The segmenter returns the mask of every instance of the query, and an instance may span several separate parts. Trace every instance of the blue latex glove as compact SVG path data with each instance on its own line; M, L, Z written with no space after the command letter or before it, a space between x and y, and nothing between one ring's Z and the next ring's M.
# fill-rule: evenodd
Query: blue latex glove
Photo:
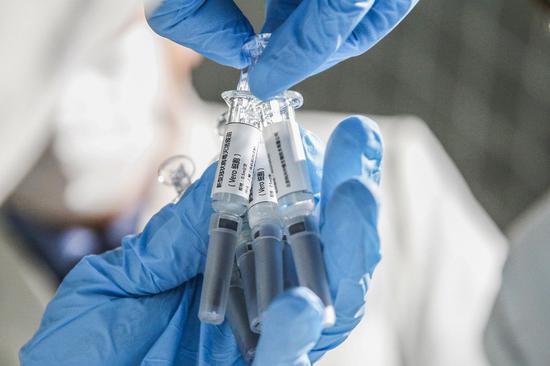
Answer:
M256 66L250 74L250 90L258 97L265 100L291 87L295 84L344 60L364 53L391 31L409 12L419 0L266 0L266 19L262 32L272 33L272 38ZM159 34L185 46L189 47L219 63L239 68L245 67L247 60L241 53L241 46L254 34L251 25L231 0L164 0L157 9L149 12L148 21L152 28Z
M419 0L267 0L266 20L262 32L272 33L271 38L259 61L250 74L250 87L253 94L262 99L268 99L310 76L323 71L346 59L363 54L391 31L410 11Z
M218 326L201 324L197 316L208 239L207 232L211 210L210 193L215 167L211 166L195 184L191 186L179 202L165 207L151 219L141 234L124 238L121 248L96 256L85 257L66 277L46 311L37 333L21 351L20 357L22 365L244 365L227 321ZM281 295L267 310L255 360L256 365L306 365L342 342L361 319L368 282L379 259L379 242L376 226L378 211L376 195L382 153L380 136L375 123L363 118L350 117L338 126L328 145L323 165L323 149L311 135L305 135L304 140L312 174L313 186L320 194L320 220L325 259L337 317L336 326L322 330L322 305L318 297L306 288L295 288Z

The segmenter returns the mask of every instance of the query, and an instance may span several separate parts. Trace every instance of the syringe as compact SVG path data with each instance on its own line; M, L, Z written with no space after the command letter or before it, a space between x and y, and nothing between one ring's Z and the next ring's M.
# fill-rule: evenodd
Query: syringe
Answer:
M247 210L254 167L258 146L261 137L260 124L255 113L257 100L249 91L247 69L242 70L237 90L224 92L222 95L229 107L226 126L212 191L212 206L215 212L212 216L209 231L210 236L199 311L199 318L206 323L219 324L223 322L227 303L233 261L239 233L241 226L241 217ZM244 52L249 54L252 65L259 56L265 45L261 37L255 37L243 47Z
M309 287L323 302L325 306L325 314L324 323L326 327L333 325L335 321L335 314L330 293L319 234L318 223L314 213L314 201L305 153L298 124L295 119L294 109L301 106L303 99L299 93L288 91L262 104L263 135L268 155L272 168L280 213L283 219L286 237L291 247L300 286Z
M252 245L255 259L256 279L256 288L258 303L258 313L260 317L256 331L260 330L262 315L274 298L283 291L283 271L282 222L279 215L275 189L264 143L260 141L255 167L250 201L248 211L248 218L253 240Z

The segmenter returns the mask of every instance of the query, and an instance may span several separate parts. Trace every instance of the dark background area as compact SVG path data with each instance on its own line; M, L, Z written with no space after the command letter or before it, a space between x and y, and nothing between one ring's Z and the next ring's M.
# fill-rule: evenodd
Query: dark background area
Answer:
M304 108L367 114L414 114L426 121L460 169L477 198L501 228L505 228L526 208L550 187L550 12L545 11L544 1L526 0L422 0L399 27L365 55L347 61L296 86L306 99ZM233 88L239 73L207 61L195 72L194 81L200 96L207 100L220 101L220 91ZM263 2L247 0L237 2L259 30L263 19Z

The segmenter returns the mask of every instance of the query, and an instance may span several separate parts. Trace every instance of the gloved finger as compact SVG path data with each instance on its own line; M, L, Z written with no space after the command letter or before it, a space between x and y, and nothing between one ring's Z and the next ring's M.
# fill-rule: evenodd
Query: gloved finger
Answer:
M365 261L358 257L359 263L366 266L347 266L345 261L331 269L327 268L331 290L334 296L341 280L350 278L355 279L367 273L372 274L371 250L370 246L375 245L374 250L377 254L378 243L376 226L378 214L378 186L380 179L383 150L382 138L377 124L369 118L361 116L350 116L340 123L330 137L325 156L322 182L320 227L325 256L332 262L337 261L348 253L353 256L357 250L368 249L369 256L365 255ZM344 245L354 246L349 250L341 250ZM333 250L336 257L330 257Z
M350 116L341 122L336 128L332 134L327 145L323 167L321 210L320 224L323 225L326 205L330 200L332 193L338 185L354 177L365 177L378 184L380 180L381 168L381 163L383 155L383 147L381 134L378 125L372 120L363 116Z
M366 117L354 116L346 119L337 127L330 139L326 150L321 199L321 237L324 247L324 256L331 293L334 299L334 306L337 320L335 326L325 330L319 342L310 356L314 360L327 350L333 348L343 341L360 320L364 309L365 296L368 289L368 283L380 258L379 238L377 229L378 211L378 183L380 179L380 165L382 157L382 143L377 125Z
M253 94L263 100L268 99L304 79L321 66L341 45L364 16L372 5L373 0L303 0L282 25L274 31L267 46L258 62L250 71L250 87Z
M256 352L254 365L304 366L311 365L307 355L318 340L323 326L323 306L321 301L310 289L299 287L288 291L279 296L269 307L266 311L263 318L262 332Z
M417 4L418 0L385 0L383 1L376 1L372 7L361 21L355 28L338 50L331 55L313 74L319 73L346 59L360 55L367 51L394 29Z
M242 46L254 33L252 26L233 1L229 0L163 0L158 6L147 9L147 20L152 29L160 35L192 49L220 64L241 68L247 65L248 59L241 51Z
M275 31L289 16L296 8L300 4L302 0L267 0L265 3L266 10L265 13L265 21L261 33L271 33Z
M306 155L308 170L312 187L312 191L318 200L320 194L323 171L323 167L325 152L325 147L324 142L311 132L303 128L300 129L305 155Z

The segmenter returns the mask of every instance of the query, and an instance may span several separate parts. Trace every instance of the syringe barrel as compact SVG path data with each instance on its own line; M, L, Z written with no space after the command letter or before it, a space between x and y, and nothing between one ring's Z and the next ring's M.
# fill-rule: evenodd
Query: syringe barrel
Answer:
M279 220L274 220L274 222L264 222L252 230L253 241L252 245L254 250L256 273L256 288L258 303L258 312L260 315L260 322L263 313L275 298L284 291L283 282L284 278L283 267L283 257L282 228Z
M209 233L210 235L206 266L203 282L199 313L200 320L207 323L216 324L222 323L224 319L228 296L235 251L238 241L238 236L242 222L240 217L236 215L224 213L216 213L212 215Z
M302 286L308 287L320 298L325 306L324 323L325 327L332 326L335 322L335 314L327 279L327 275L318 230L318 225L314 216L310 215L308 216L299 216L287 221L287 240L292 249L292 253L299 283Z
M244 293L241 283L240 274L235 263L233 268L233 272L232 276L227 309L227 318L234 335L241 354L247 363L251 363L254 357L259 337L258 334L252 332L250 329Z

